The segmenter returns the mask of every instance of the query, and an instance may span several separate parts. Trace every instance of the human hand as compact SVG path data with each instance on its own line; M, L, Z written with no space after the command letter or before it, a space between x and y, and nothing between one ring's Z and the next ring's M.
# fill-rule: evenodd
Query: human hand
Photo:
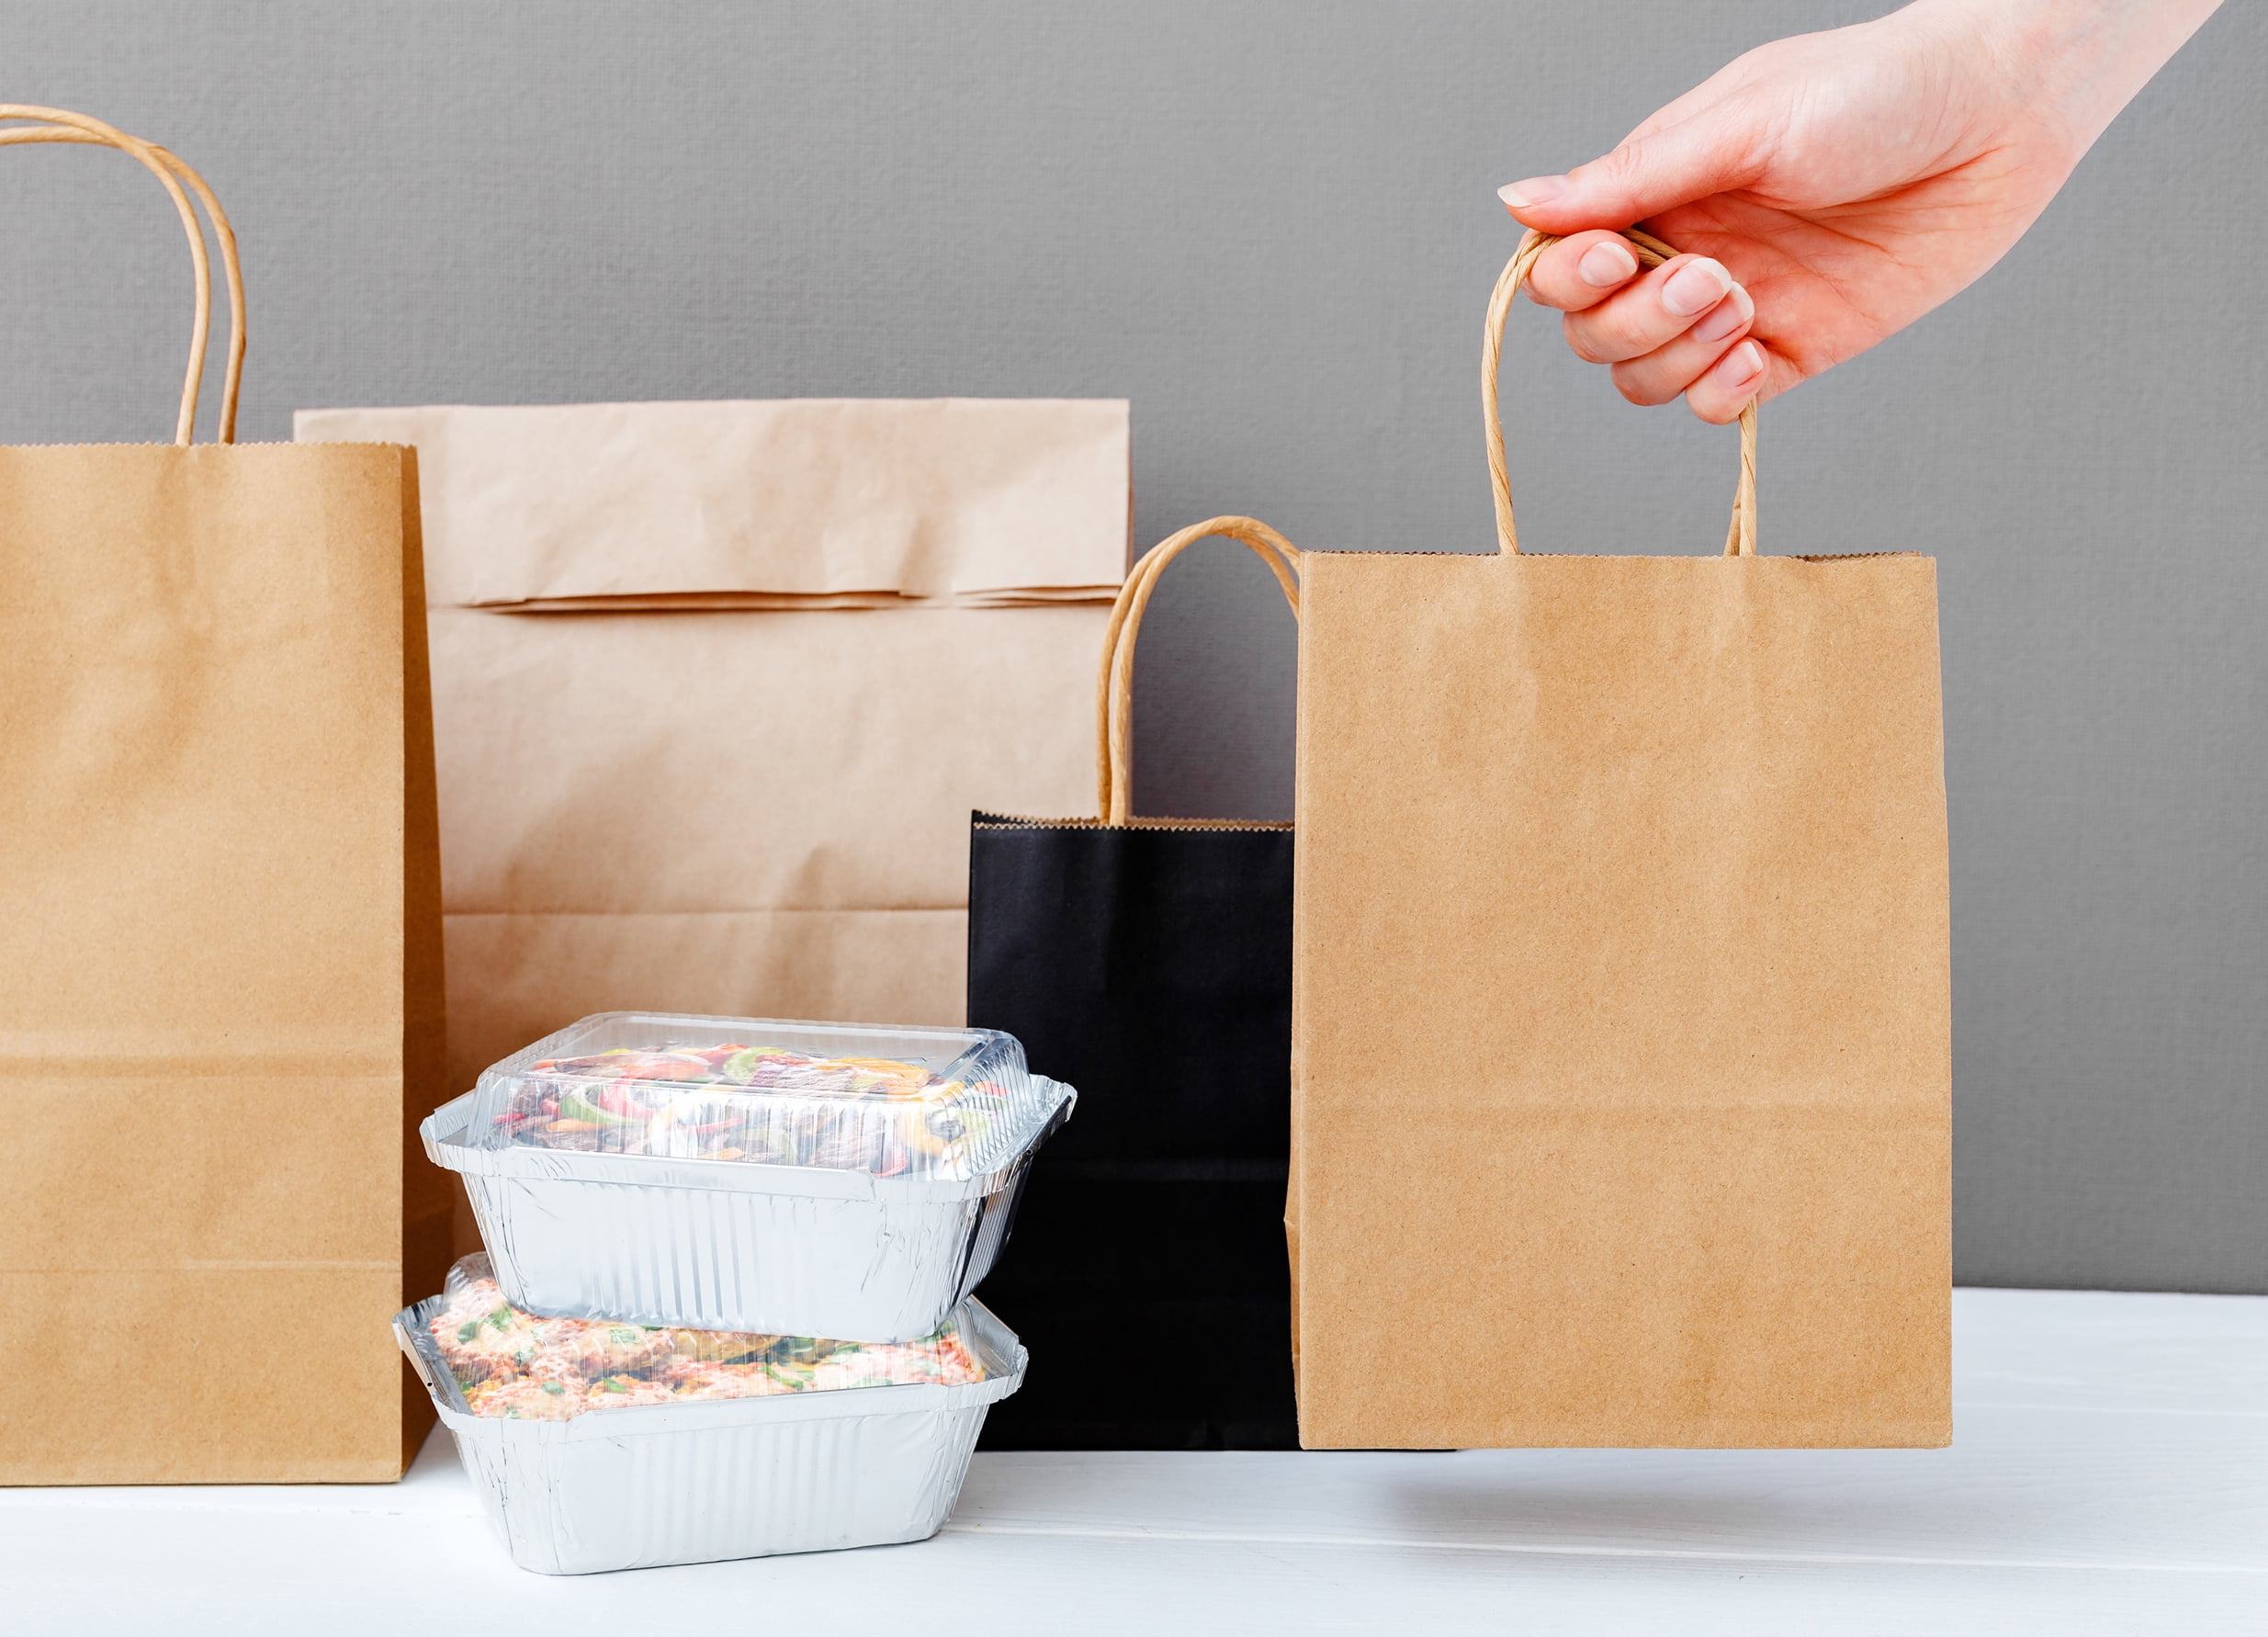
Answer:
M1536 261L1527 287L1537 302L1563 310L1568 344L1585 361L1607 364L1625 398L1648 406L1683 397L1704 422L1727 423L1752 399L1771 397L1870 347L1967 287L1992 266L2035 220L2108 122L2213 10L2219 0L1923 0L1871 23L1779 40L1750 51L1643 122L1611 152L1564 175L1535 178L1502 189L1506 208L1526 226L1566 237ZM1643 276L1616 228L1639 224L1687 253Z

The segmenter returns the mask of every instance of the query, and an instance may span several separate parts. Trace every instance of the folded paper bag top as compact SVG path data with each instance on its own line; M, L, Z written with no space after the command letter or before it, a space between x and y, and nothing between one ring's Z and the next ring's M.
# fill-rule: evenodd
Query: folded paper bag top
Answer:
M422 466L450 996L449 1071L459 1089L514 1047L590 1013L631 1009L955 1023L964 1016L967 811L982 805L1047 810L1079 799L1090 762L1081 695L1126 558L1129 498L1127 407L1123 401L810 401L304 410L299 440L388 439L414 445Z
M1755 406L1743 414L1740 486L1725 556L1521 555L1495 406L1497 334L1540 240L1529 239L1506 268L1489 312L1484 392L1502 549L1495 555L1305 552L1301 593L1292 1228L1301 1435L1309 1447L1942 1445L1949 1437L1949 993L1946 827L1934 563L1908 553L1828 559L1755 555ZM1650 264L1673 253L1633 234Z
M1074 596L1107 602L1123 577L1126 554L1128 412L1124 401L848 399L299 411L294 426L301 443L383 435L418 448L428 518L432 600L439 605L506 606L630 597L735 598Z

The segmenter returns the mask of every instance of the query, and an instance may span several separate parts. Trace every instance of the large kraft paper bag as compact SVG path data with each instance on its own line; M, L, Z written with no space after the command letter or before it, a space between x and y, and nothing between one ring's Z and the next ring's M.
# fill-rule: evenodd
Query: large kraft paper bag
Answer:
M1530 239L1507 268L1490 313L1484 392L1503 549L1496 556L1306 553L1303 578L1292 1227L1301 1438L1310 1447L1941 1445L1949 1440L1949 1102L1947 866L1934 562L1906 553L1848 558L1755 555L1754 407L1743 420L1743 476L1727 556L1657 557L1519 555L1495 413L1496 344L1514 290L1545 240ZM1635 234L1650 265L1672 253Z
M0 143L86 141L123 149L160 176L190 232L199 286L196 339L174 446L0 447L0 734L10 765L0 804L0 1070L10 1114L0 1153L0 1301L28 1375L0 1414L0 1484L388 1482L401 1475L433 1417L393 1345L389 1320L407 1298L439 1288L448 1248L448 1194L414 1146L414 1122L439 1095L443 985L414 458L401 447L231 446L243 328L241 282L228 223L199 178L172 155L78 115L0 106ZM190 445L210 299L191 193L201 198L220 242L235 321L218 444Z
M937 400L760 401L302 411L299 438L401 441L419 449L423 486L450 983L452 1086L578 1015L625 1008L907 1023L959 1023L965 1005L968 812L976 807L1066 811L1090 788L1089 679L1127 559L1128 420L1124 401Z

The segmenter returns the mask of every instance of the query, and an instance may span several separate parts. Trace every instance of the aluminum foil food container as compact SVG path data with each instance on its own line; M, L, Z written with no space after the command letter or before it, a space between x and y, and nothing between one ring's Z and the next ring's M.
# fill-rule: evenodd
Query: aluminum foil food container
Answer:
M462 1176L498 1281L510 1302L536 1313L702 1328L908 1341L928 1335L989 1271L1005 1240L1032 1153L1072 1112L1075 1091L1028 1071L1013 1037L984 1030L923 1030L614 1012L584 1020L497 1065L473 1092L441 1108L420 1127L430 1157Z
M449 1291L397 1315L395 1335L426 1387L515 1564L541 1574L576 1574L918 1541L937 1532L953 1507L987 1406L1020 1387L1027 1360L1015 1337L979 1303L969 1301L926 1343L876 1349L790 1337L726 1336L536 1318L480 1301L459 1270ZM508 1378L496 1374L498 1359L515 1360Z

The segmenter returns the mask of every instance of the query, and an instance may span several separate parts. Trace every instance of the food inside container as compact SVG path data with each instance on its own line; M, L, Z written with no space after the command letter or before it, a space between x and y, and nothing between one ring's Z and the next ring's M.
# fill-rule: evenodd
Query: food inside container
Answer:
M1054 1097L1029 1076L1019 1043L996 1031L908 1029L640 1013L607 1013L587 1018L495 1066L480 1078L468 1143L477 1147L528 1146L578 1152L861 1171L874 1176L968 1177L995 1168L1025 1144L1054 1111Z
M936 1533L953 1508L989 1406L1019 1390L1027 1358L1016 1337L977 1300L965 1300L923 1340L889 1346L598 1320L545 1320L504 1302L481 1257L458 1263L443 1293L398 1313L392 1326L515 1564L543 1574L580 1574L918 1541Z
M434 1352L455 1379L470 1414L488 1418L558 1421L608 1409L897 1385L968 1385L986 1380L986 1369L963 1338L953 1317L931 1337L910 1343L863 1343L760 1333L711 1331L594 1319L539 1317L506 1302L483 1253L462 1259L449 1272L441 1301L424 1325Z
M1004 1241L1033 1154L1074 1110L1076 1090L1028 1071L1015 1038L987 1030L897 1028L644 1013L591 1016L503 1060L419 1126L429 1157L461 1176L501 1287L511 1303L538 1315L906 1343L930 1336L987 1273Z

